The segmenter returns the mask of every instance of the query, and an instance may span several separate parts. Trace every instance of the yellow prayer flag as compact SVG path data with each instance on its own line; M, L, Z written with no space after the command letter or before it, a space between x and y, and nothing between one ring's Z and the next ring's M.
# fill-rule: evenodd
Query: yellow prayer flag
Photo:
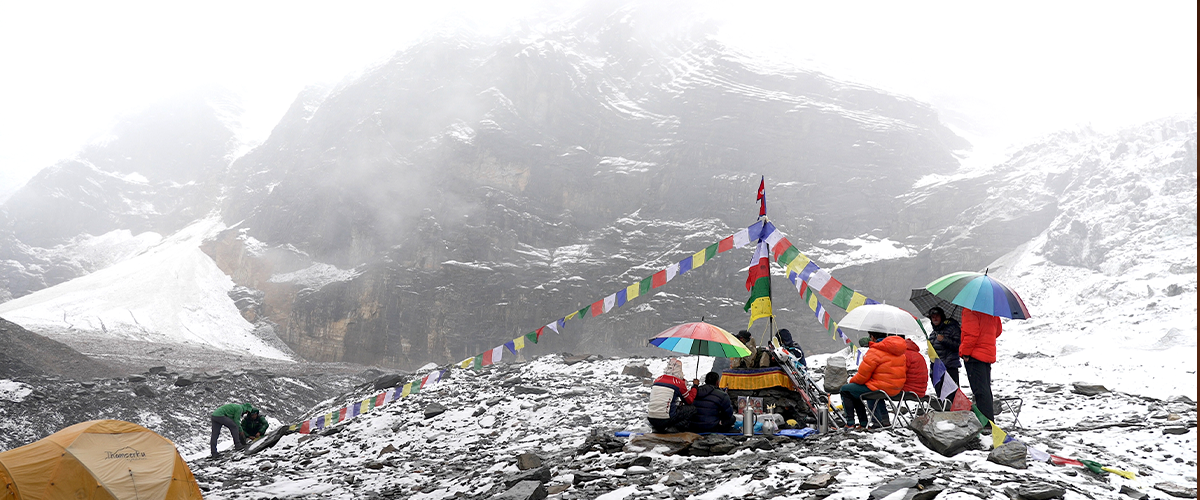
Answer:
M328 412L325 416L325 427L329 428L328 427L332 426L333 422L333 414Z
M569 320L573 319L578 315L578 311L575 311L565 316L564 320Z
M853 294L845 310L849 312L860 306L865 304L866 296L856 291Z
M469 368L470 366L474 361L474 357L472 357L464 360L459 364L460 368Z
M773 311L770 297L760 297L751 303L750 312L751 315L748 327L752 326L755 320L766 317L773 317Z
M810 295L809 299L808 304L811 310L816 311L818 303L817 294L814 293Z
M701 250L693 255L692 262L692 268L694 269L702 266L705 262L706 250Z
M411 394L412 382L410 382L404 386L402 390L401 397L406 397Z
M628 301L633 299L639 296L640 290L640 283L636 283L631 285L626 288L626 300Z
M1135 478L1135 474L1131 472L1113 468L1111 467L1102 467L1102 470L1119 475L1126 478L1131 480Z
M525 345L525 336L521 336L513 339L514 349L519 350L523 349Z
M927 340L927 351L928 357L931 362L935 360L939 359L935 350L931 342Z
M794 259L789 263L787 267L787 271L792 272L800 273L808 264L810 262L810 258L805 255L801 253Z
M363 400L360 404L360 414L369 412L371 409L370 402L372 401L369 399L367 400Z
M297 424L293 424L289 426L289 431L294 431L300 426Z
M1004 443L1007 436L1007 433L997 425L995 422L991 422L992 431L991 435L993 440L993 449L1000 447Z

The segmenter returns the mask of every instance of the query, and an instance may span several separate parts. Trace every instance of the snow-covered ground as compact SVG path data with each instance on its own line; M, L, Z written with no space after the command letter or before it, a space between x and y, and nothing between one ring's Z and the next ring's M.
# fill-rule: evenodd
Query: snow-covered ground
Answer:
M210 218L193 224L133 257L79 278L0 304L0 315L31 330L71 345L75 337L123 339L144 342L196 345L267 358L288 359L286 354L267 344L252 333L253 326L243 318L227 294L235 285L200 248L201 242L225 228L218 218Z
M594 359L568 364L561 355L547 355L528 362L496 365L479 371L455 370L438 386L349 420L328 436L290 434L262 453L214 462L200 454L186 458L211 499L322 498L489 498L506 490L504 481L519 474L514 457L523 452L537 453L551 469L550 499L633 498L813 498L800 484L815 473L835 473L836 479L825 491L832 499L863 499L875 488L897 477L934 474L934 484L946 488L939 498L1006 498L1024 483L1047 482L1064 488L1066 499L1116 498L1123 485L1157 498L1169 498L1152 486L1161 483L1194 484L1196 467L1195 404L1183 401L1170 402L1116 393L1085 397L1026 373L1024 381L997 379L997 392L1025 396L1020 429L1004 414L997 418L1016 437L1033 446L1063 457L1089 459L1138 474L1132 481L1112 474L1096 475L1080 468L1030 461L1029 469L1012 469L986 461L989 437L981 437L981 448L947 458L926 449L909 429L870 433L840 431L801 440L774 438L720 457L669 456L656 452L577 450L592 436L611 437L614 429L647 430L643 412L649 389L646 379L620 374L627 364L646 362L653 372L664 360ZM368 390L344 396L322 412L372 395ZM445 412L427 419L423 412L434 403L446 406ZM1161 432L1168 427L1185 429L1181 436ZM816 356L813 364L823 365L825 356ZM644 465L631 465L637 459L648 460Z

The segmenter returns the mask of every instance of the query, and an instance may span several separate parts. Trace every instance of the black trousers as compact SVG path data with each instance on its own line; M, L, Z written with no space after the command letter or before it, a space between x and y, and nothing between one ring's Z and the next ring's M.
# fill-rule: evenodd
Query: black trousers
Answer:
M991 388L991 364L982 362L974 359L969 359L964 365L971 390L974 396L974 402L984 416L990 421L994 421L994 407L993 396Z
M231 418L224 416L211 416L212 423L210 443L210 451L211 455L217 455L217 442L222 427L228 428L232 435L236 449L241 449L244 445L241 430Z

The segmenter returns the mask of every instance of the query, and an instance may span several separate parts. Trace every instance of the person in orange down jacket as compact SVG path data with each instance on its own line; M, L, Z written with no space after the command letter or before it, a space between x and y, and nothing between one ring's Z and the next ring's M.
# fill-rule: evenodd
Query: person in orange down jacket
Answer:
M1002 326L999 317L963 308L961 326L961 343L959 349L960 358L963 362L975 404L983 415L990 421L994 421L993 397L991 387L991 364L996 361L996 339L1001 335ZM991 426L987 425L981 432L988 435L991 431Z
M921 353L918 345L912 339L906 339L905 342L907 349L905 353L906 363L906 377L905 382L901 390L904 392L910 392L914 393L918 396L924 396L927 390L929 371L924 358Z
M899 394L906 380L906 359L904 354L907 347L902 337L889 337L883 332L869 332L871 340L870 348L859 366L856 374L840 390L843 404L851 406L861 424L857 425L848 418L847 427L864 428L868 423L866 408L860 397L867 392L882 390L889 396ZM886 420L882 419L882 425L890 425Z

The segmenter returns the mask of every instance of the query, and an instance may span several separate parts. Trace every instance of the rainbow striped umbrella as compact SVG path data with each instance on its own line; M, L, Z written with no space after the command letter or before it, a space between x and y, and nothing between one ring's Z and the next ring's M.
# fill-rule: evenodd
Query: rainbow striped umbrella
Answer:
M955 305L994 316L1013 319L1028 319L1030 314L1024 302L1015 291L987 275L986 273L968 272L958 272L949 274L931 282L924 288L934 295Z
M751 352L745 345L731 334L717 326L703 322L693 322L671 327L650 340L651 344L677 353L729 358L750 356Z

